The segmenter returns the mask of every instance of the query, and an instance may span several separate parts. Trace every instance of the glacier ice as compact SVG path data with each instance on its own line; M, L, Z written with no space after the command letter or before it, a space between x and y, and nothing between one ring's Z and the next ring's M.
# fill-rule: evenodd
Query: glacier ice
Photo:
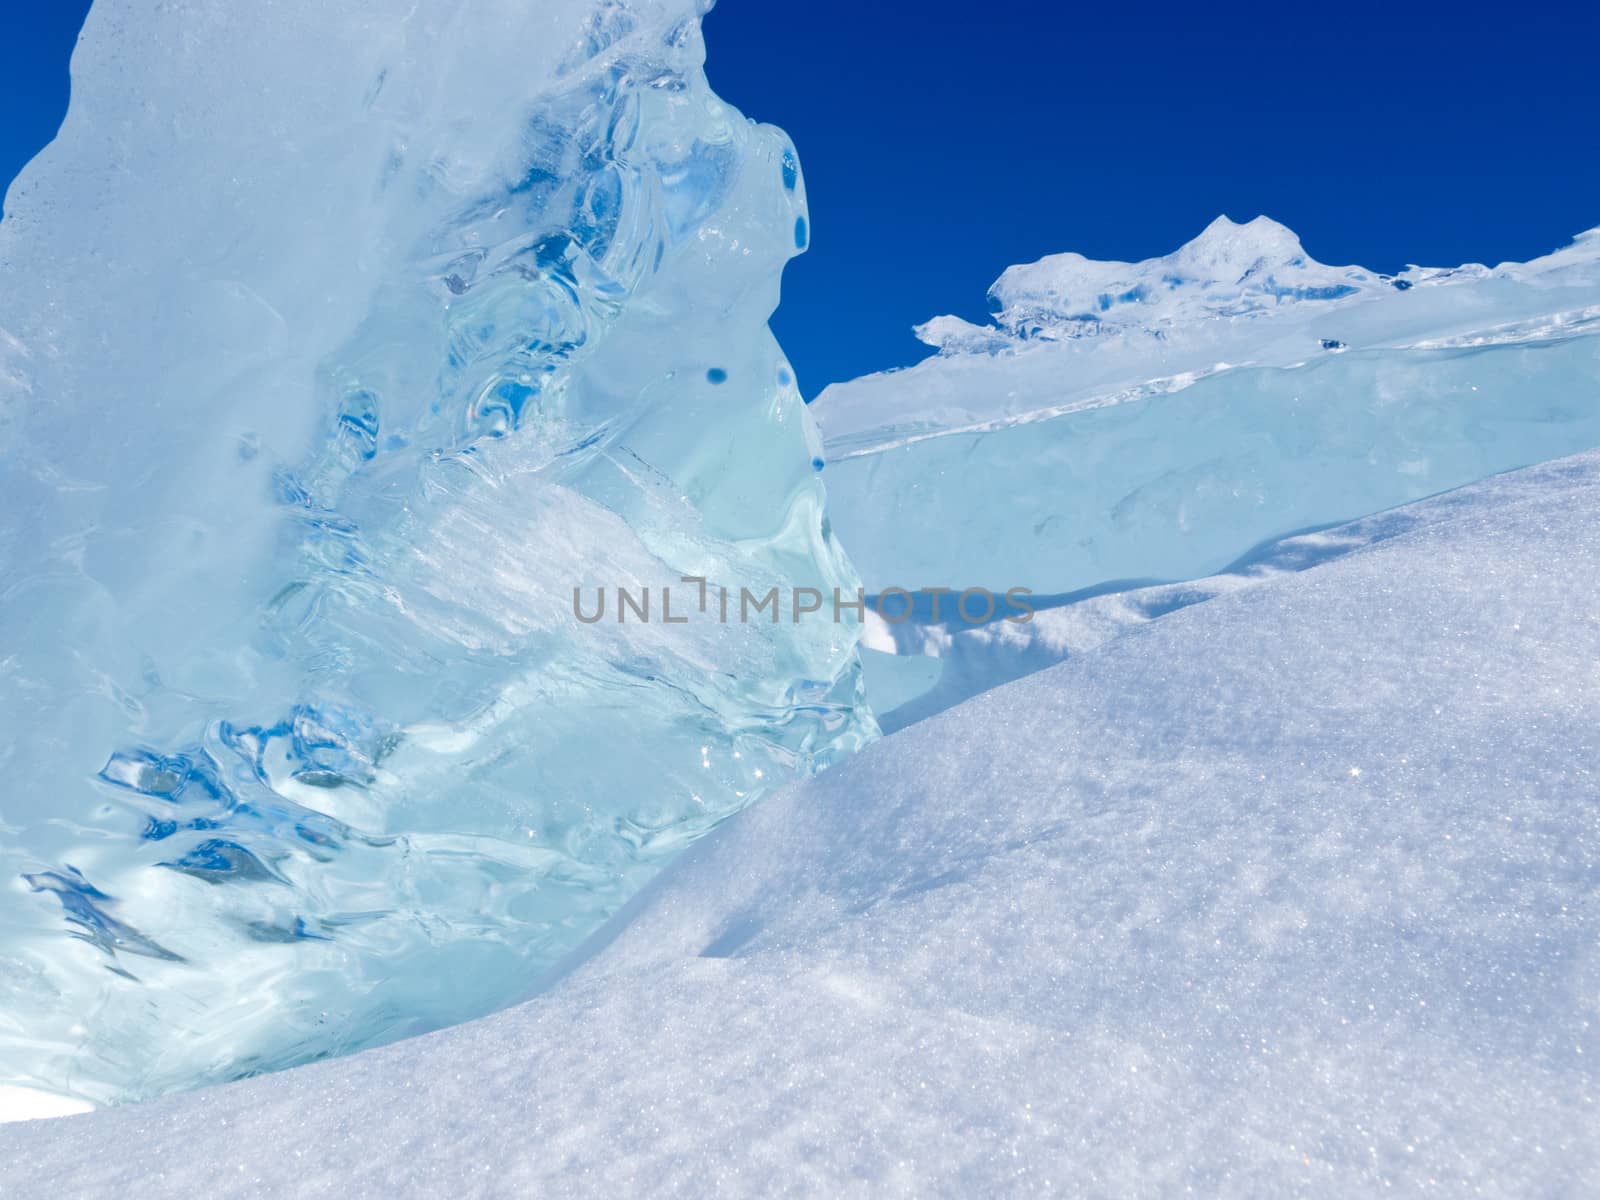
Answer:
M1600 229L1539 261L1495 267L1413 268L1395 276L1316 263L1287 228L1261 217L1242 225L1221 217L1192 242L1168 256L1134 264L1092 262L1071 253L1008 269L990 291L992 325L938 317L917 330L940 354L914 367L829 387L814 404L826 439L832 520L871 589L981 586L1060 595L1117 581L1182 580L1212 574L1269 539L1361 516L1600 442Z
M9 190L0 247L0 880L0 1084L111 1102L305 1061L450 1023L513 1001L674 852L774 784L809 773L871 737L850 624L575 623L573 588L664 587L689 574L732 586L857 587L823 517L819 440L767 321L785 261L804 247L805 189L788 139L719 102L704 82L699 0L280 1L268 8L96 2L73 59L73 100L60 134Z

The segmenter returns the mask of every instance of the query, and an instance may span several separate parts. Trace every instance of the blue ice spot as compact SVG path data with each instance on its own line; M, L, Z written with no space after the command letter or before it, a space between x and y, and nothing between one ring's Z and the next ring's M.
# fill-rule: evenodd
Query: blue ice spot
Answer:
M727 381L728 377L728 373L725 369L718 367L710 368L706 373L706 377L711 384L719 385Z
M812 464L814 471L820 472L824 469L825 465L824 459L820 457L814 457L812 460Z
M1403 291L1411 289L1413 285L1412 281L1401 279L1396 279L1392 281L1392 286L1397 290Z
M1139 285L1120 294L1115 295L1107 293L1100 294L1097 298L1098 307L1100 311L1109 311L1115 304L1142 303L1146 298L1149 290L1143 285Z
M794 231L794 238L796 247L802 250L806 248L808 243L808 226L806 218L802 216L796 219Z
M799 177L798 164L793 151L786 148L782 157L782 175L784 187L791 192L796 189Z
M147 823L140 836L143 840L154 841L164 840L176 834L179 829L178 822L169 820L159 820L154 817L147 817Z
M35 892L54 894L62 909L67 923L73 927L72 935L90 943L114 958L119 952L181 963L184 959L109 914L108 908L116 902L112 897L95 887L74 867L65 864L63 870L21 875L22 879Z
M793 375L786 367L780 367L778 371L778 381L781 387L788 387L792 385L794 381Z
M1323 338L1319 341L1323 350L1334 351L1345 349L1345 343L1336 339Z
M1355 294L1358 289L1348 285L1331 285L1316 287L1286 287L1277 285L1269 280L1269 293L1279 300L1314 301L1326 301L1339 299Z
M183 873L210 883L218 883L228 880L239 882L285 882L262 860L240 843L227 839L217 838L201 842L175 861L156 864Z
M602 430L591 433L570 447L560 452L560 456L569 456L577 454L598 444L603 440L604 434Z

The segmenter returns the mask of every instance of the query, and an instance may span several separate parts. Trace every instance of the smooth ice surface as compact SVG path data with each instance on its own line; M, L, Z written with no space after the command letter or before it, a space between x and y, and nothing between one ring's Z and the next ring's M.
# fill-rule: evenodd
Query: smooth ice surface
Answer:
M1600 444L1600 229L1533 263L1443 270L1414 268L1394 277L1312 261L1289 230L1262 217L1241 226L1221 217L1192 242L1169 256L1134 264L1093 262L1069 253L1008 270L989 293L996 323L981 327L945 316L918 329L942 353L913 368L829 387L814 404L826 439L834 526L873 589L982 586L1064 593L1117 580L1183 580L1216 572L1261 542L1385 509L1510 469Z
M1165 615L1049 670L887 738L829 774L771 797L702 842L647 889L584 964L541 1000L479 1022L334 1063L89 1117L0 1128L0 1192L89 1196L563 1194L1219 1195L1588 1195L1600 1190L1600 738L1600 618L1600 454L1517 473L1344 532L1342 557Z
M58 138L11 187L0 241L0 1084L109 1102L304 1061L463 1019L527 996L542 970L601 922L670 855L773 784L807 774L873 733L858 708L852 626L663 624L660 588L689 573L731 586L856 586L823 522L817 436L767 322L806 202L794 151L779 130L751 124L707 89L697 0L361 0L189 5L98 0L75 53L72 106ZM616 588L654 589L655 620L618 625ZM574 588L607 588L610 618L580 626L571 607Z

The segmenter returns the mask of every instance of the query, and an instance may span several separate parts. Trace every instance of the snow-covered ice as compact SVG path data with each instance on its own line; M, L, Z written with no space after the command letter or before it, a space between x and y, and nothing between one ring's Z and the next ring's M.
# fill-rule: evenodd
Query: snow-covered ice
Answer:
M331 1063L95 1115L0 1128L0 1194L104 1196L533 1194L887 1194L1584 1195L1600 1189L1600 816L1600 455L1588 454L1491 480L1323 538L1321 559L1142 622L1043 671L895 734L818 779L787 789L734 819L658 878L549 994L485 1020Z
M1263 541L1361 516L1600 443L1600 229L1529 264L1410 270L1396 277L1316 263L1288 229L1263 217L1242 225L1221 217L1185 248L1145 263L1099 263L1069 253L1006 271L989 295L996 322L983 328L945 317L919 330L941 353L914 367L830 386L814 404L826 439L831 519L871 590L944 586L1070 592L1116 580L1186 580L1218 571Z

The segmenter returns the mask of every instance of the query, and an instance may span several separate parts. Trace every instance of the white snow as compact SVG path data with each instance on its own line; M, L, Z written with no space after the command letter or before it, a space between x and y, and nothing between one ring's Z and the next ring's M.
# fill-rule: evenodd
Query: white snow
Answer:
M21 1087L5 1085L0 1087L0 1123L82 1114L93 1110L93 1106L86 1102L62 1096Z
M0 1195L191 1195L866 1194L1575 1195L1600 1192L1600 1011L1600 455L1591 454L1492 480L1354 533L1347 552L1140 624L1041 672L889 737L833 772L774 796L700 844L637 899L573 971L540 999L482 1021L350 1058L121 1110L0 1128Z

